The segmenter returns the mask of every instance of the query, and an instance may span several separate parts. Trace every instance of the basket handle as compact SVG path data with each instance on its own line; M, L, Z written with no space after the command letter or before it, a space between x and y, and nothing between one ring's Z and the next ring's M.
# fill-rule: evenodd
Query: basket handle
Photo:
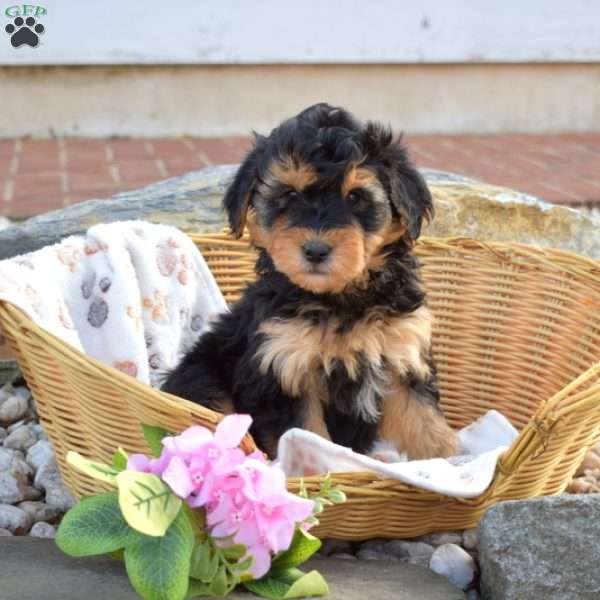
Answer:
M499 469L503 474L508 475L515 470L523 459L531 456L531 449L532 445L540 446L545 449L548 437L551 433L556 423L571 416L576 412L581 412L591 408L596 408L597 416L597 425L600 429L600 362L593 365L541 405L506 453L499 459Z

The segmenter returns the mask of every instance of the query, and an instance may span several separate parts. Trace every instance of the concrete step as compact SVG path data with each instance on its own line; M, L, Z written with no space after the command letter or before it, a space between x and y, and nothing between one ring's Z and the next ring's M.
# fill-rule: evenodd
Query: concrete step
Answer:
M0 538L0 599L5 600L75 600L87 599L134 600L139 598L130 586L122 563L107 557L94 557L75 559L64 555L51 540L22 537ZM328 600L464 600L465 595L445 579L422 567L394 562L344 560L318 557L310 561L304 566L318 569L328 581L331 592ZM230 595L231 600L247 600L254 597L244 592Z

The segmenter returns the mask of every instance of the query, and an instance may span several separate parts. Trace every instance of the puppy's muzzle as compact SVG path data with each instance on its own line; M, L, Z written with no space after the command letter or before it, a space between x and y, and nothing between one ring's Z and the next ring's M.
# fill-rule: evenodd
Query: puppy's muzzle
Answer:
M311 240L302 245L302 251L306 261L314 265L321 264L325 262L331 253L332 249L332 246L320 240Z

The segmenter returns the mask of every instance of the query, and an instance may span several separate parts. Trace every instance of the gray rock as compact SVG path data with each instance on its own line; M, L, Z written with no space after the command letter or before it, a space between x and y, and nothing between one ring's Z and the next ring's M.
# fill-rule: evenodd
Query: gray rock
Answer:
M26 460L37 472L44 464L54 460L54 453L51 444L45 440L40 440L28 449Z
M29 478L33 475L33 469L22 457L22 453L13 449L5 448L0 448L0 473L7 473L12 475L24 483L27 483Z
M429 566L431 570L447 578L460 589L466 589L474 579L476 571L476 566L472 557L462 548L455 544L448 543L438 547L432 555Z
M31 516L17 507L5 504L0 504L0 528L7 529L14 534L21 535L27 533L31 527L32 523Z
M22 418L28 412L28 400L18 395L12 395L0 405L0 422L7 423L12 423Z
M374 550L366 549L361 549L357 552L356 557L359 559L368 561L372 560L383 561L392 561L399 562L400 559L392 555L388 554L384 552L378 552Z
M42 492L33 486L27 486L24 491L24 501L35 501L39 499L43 496Z
M332 559L349 560L356 560L356 556L352 554L348 553L337 553L330 555Z
M574 600L595 599L600 597L600 571L598 567L598 556L600 552L600 494L584 495L565 495L554 497L545 497L524 501L512 501L499 504L487 511L479 525L479 554L483 599L490 600Z
M38 467L34 480L34 486L37 488L45 491L47 487L52 485L61 480L57 464L54 456L48 460L44 462Z
M4 448L12 448L22 450L26 450L35 444L38 440L37 436L31 425L24 425L10 433L4 441Z
M30 390L27 387L23 386L18 386L14 387L13 385L13 393L24 398L28 401L32 399L32 395Z
M334 554L345 553L353 554L353 547L351 542L344 540L330 539L326 539L322 541L322 545L319 551L323 556L329 556Z
M422 541L413 541L393 540L385 543L385 549L387 553L409 563L427 567L429 565L430 559L434 551L434 547Z
M25 497L25 490L26 486L23 482L9 473L5 472L0 474L0 504L14 504L23 501Z
M31 516L34 523L42 521L47 522L52 522L59 517L63 513L60 509L50 506L43 502L37 501L24 501L19 504L18 507L23 510Z
M39 423L35 423L33 426L33 430L35 431L36 435L39 441L40 440L48 441L48 437L43 428Z
M473 529L464 530L462 534L462 546L467 550L477 550L478 546L478 532L477 528L471 528Z
M446 544L453 544L460 545L462 542L462 534L458 531L452 531L450 532L437 532L426 535L422 537L423 541L424 541L436 547Z
M5 429L2 427L0 427L0 442L2 442L7 436L8 435L6 429Z
M10 424L7 428L7 432L9 435L15 431L28 423L28 419L27 418L23 418Z
M225 222L221 207L222 196L235 170L236 166L215 166L153 184L144 188L118 194L110 199L90 200L73 206L34 217L20 224L0 231L0 259L32 251L46 245L55 243L64 237L83 232L96 223L141 219L153 222L173 225L187 231L219 231Z
M32 537L42 538L49 539L53 539L56 534L56 528L52 525L48 523L42 522L36 522L32 527L29 534Z
M14 535L10 530L2 528L0 528L0 537L9 537Z
M60 480L59 481L46 486L45 501L49 507L57 508L62 512L66 512L75 505L76 501L75 497L72 494Z
M470 589L466 594L466 600L480 600L480 596L479 592L475 589Z
M7 218L3 216L0 215L0 230L2 230L12 226L12 222Z
M596 234L600 226L600 216L559 206L553 206L530 196L504 188L487 185L467 178L441 172L423 170L433 195L436 213L433 223L424 230L424 234L438 236L464 236L490 240L511 240L573 251L600 259L600 237ZM96 223L140 219L173 225L185 231L216 231L224 226L225 220L220 206L223 194L237 166L215 166L163 181L141 189L123 193L106 200L92 200L29 219L23 223L0 231L0 259L28 252L49 244L55 243L66 236L82 232Z
M384 554L386 553L386 544L389 540L381 539L373 539L362 543L359 550L371 551Z

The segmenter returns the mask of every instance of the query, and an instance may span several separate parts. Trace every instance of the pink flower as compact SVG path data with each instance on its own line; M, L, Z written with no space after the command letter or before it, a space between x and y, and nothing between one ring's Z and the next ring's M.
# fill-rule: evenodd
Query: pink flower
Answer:
M304 499L287 492L284 472L279 467L266 464L261 460L247 457L236 469L238 477L230 476L224 486L215 486L212 501L207 508L207 524L211 528L211 534L216 537L228 537L233 535L233 541L247 546L248 552L253 558L251 570L254 577L259 578L267 572L270 566L271 555L287 549L291 542L297 525L305 520L312 514L314 507L313 501Z
M131 470L136 471L156 474L160 476L167 466L171 457L170 453L163 450L159 458L149 458L143 454L133 454L128 457L127 466L127 470Z
M313 513L314 503L287 492L285 474L279 467L267 463L263 455L258 451L246 456L239 447L251 424L251 418L246 415L229 415L220 422L213 435L206 427L192 426L178 436L165 437L162 441L164 447L159 459L150 459L140 454L129 456L128 469L159 474L176 495L186 500L192 508L205 507L207 527L214 538L221 538L220 544L243 544L252 558L251 572L256 579L268 573L273 555L288 549L295 531Z

